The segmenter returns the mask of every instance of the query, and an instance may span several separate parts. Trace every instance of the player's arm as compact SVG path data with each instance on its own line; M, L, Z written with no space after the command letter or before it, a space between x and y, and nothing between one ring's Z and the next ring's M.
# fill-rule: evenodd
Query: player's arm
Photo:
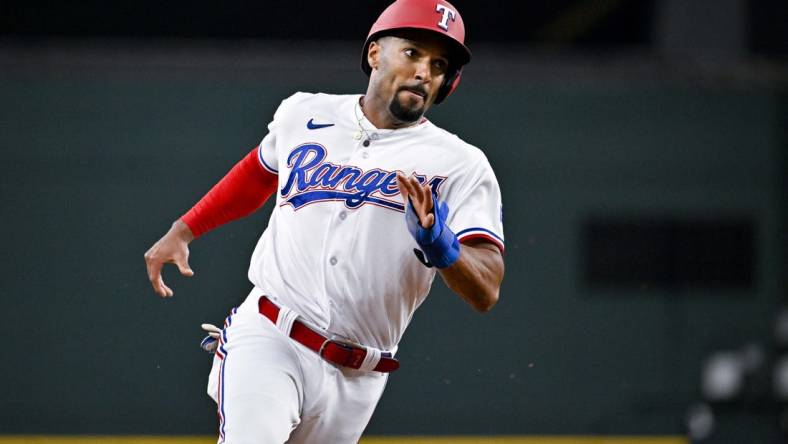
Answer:
M500 287L504 273L504 264L503 257L498 247L491 243L483 240L473 240L461 245L459 258L450 266L438 270L448 287L460 296L475 309L480 312L487 312L497 303Z
M161 275L161 269L165 263L174 263L185 277L194 275L188 263L189 250L187 245L195 238L219 226L247 215L260 208L273 193L277 186L277 175L264 168L258 157L259 149L255 148L232 168L213 188L184 215L173 223L169 231L144 254L149 279L155 292L163 297L173 296L174 292L164 282Z
M432 192L428 185L421 185L415 177L407 177L398 173L397 182L405 202L409 202L406 212L406 220L410 231L431 263L437 267L446 284L476 310L482 312L490 310L497 302L504 271L504 263L502 255L498 247L489 242L478 239L461 245L456 236L445 224L448 210L445 205L434 208Z

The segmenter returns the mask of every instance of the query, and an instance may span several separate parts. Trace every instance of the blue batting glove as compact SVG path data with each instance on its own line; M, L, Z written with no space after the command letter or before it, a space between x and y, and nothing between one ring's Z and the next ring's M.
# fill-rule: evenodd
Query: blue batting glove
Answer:
M206 336L200 343L200 347L207 352L212 353L216 351L218 344L218 340L210 336Z
M209 334L201 341L200 346L205 351L210 353L214 353L218 347L219 343L218 340L221 334L222 330L214 325L205 323L201 325L201 328Z
M449 213L449 209L447 204L438 200L437 195L433 192L433 204L434 224L428 229L423 228L409 198L406 207L406 223L409 231L423 252L429 263L438 268L445 268L450 266L460 258L460 245L457 237L445 223Z

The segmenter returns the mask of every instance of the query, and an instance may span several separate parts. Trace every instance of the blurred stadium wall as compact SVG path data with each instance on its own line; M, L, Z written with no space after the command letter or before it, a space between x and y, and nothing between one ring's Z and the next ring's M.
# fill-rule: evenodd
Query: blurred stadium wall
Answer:
M666 17L704 16L672 2L652 2L656 34L646 39L650 49L563 51L549 45L500 45L493 41L473 45L474 58L456 95L429 113L430 120L485 150L497 174L504 195L507 273L498 307L480 317L438 282L409 329L398 352L403 366L392 378L366 434L370 436L532 436L531 441L486 441L475 437L466 442L589 443L660 442L783 443L788 423L777 365L788 346L775 332L786 297L787 134L786 65L782 56L760 56L735 38L710 50L707 36ZM213 404L203 392L211 358L198 348L201 322L217 322L248 293L247 262L271 207L210 234L192 246L193 279L166 274L178 296L159 301L147 284L142 254L159 235L261 138L278 102L296 91L362 93L367 81L358 68L359 42L222 39L57 38L11 31L0 42L0 196L6 240L0 254L0 296L5 315L6 358L0 366L0 442L38 442L50 435L211 435L215 429ZM539 34L558 47L575 38L553 20ZM726 29L749 35L734 24Z

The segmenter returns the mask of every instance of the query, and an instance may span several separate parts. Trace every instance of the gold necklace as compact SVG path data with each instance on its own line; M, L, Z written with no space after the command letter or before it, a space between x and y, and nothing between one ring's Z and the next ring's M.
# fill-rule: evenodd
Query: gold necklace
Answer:
M358 112L362 105L361 104L363 97L356 104L354 108L354 113L357 121L357 125L360 131L356 133L356 139L360 139L362 135L366 136L365 140L362 143L364 147L368 147L370 144L371 136L363 126L361 122L364 116L362 111L361 118Z

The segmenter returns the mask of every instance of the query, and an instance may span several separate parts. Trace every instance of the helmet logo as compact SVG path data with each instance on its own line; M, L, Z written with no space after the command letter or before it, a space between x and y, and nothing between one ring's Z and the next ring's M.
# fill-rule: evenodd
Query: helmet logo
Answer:
M437 25L444 30L448 32L449 20L455 21L456 13L455 11L442 4L437 4L436 8L436 12L442 13L442 17L440 21L439 21Z

